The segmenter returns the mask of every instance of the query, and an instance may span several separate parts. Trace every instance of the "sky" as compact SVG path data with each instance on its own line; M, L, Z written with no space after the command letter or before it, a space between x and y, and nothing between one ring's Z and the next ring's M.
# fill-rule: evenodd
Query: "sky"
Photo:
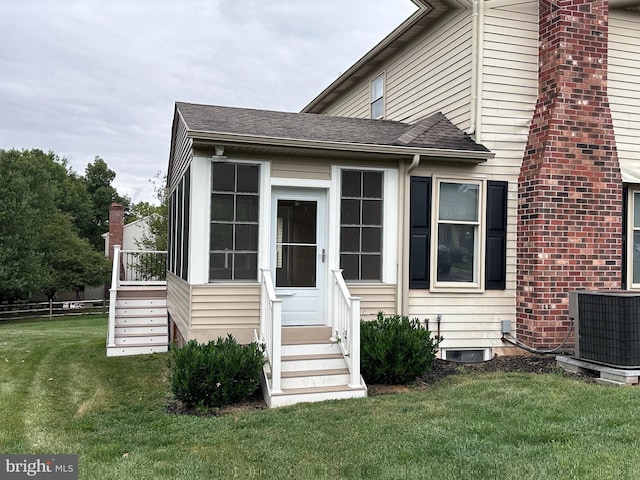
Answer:
M417 7L408 0L0 0L0 149L42 149L67 159L72 169L83 175L86 165L99 155L116 174L114 186L135 201L154 201L151 181L157 172L166 173L175 101L297 112L411 14Z

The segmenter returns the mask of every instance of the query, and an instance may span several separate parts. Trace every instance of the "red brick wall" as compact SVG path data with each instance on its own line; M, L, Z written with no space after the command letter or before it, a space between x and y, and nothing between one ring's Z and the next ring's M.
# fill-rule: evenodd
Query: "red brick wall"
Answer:
M622 186L607 93L608 0L540 0L539 93L519 178L518 207L517 262L517 335L520 340L535 348L555 348L565 337L569 328L567 292L578 289L608 289L621 287L622 231Z
M113 259L113 249L114 245L118 245L122 246L123 242L124 216L124 207L117 203L112 203L110 207L109 216L109 259Z

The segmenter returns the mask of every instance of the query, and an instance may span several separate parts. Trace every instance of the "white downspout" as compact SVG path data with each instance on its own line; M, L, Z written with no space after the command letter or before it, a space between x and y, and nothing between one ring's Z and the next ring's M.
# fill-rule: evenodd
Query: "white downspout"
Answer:
M482 99L483 65L484 31L484 15L485 9L484 0L473 0L472 39L472 60L471 87L470 126L466 133L470 135L475 134L475 138L476 142L481 143Z
M402 175L403 183L404 184L402 193L403 209L401 232L403 233L402 238L402 268L398 279L400 284L398 293L402 295L398 300L398 306L401 306L401 314L409 316L409 284L408 277L409 255L409 235L407 231L410 221L410 180L411 172L420 164L420 154L415 154L410 164Z

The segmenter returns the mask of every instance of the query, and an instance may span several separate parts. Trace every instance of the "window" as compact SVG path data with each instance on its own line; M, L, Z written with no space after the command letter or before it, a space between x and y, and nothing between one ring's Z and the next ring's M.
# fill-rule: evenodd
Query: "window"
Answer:
M383 172L377 171L342 170L341 179L340 241L340 265L343 270L343 275L346 280L373 280L380 281L382 277L383 199Z
M484 289L506 289L506 277L507 182L446 179L412 176L410 186L410 233L409 284L411 289L448 288L472 288L476 291L482 288L484 279ZM480 254L484 251L484 264L480 260Z
M630 260L631 258L630 270L631 284L632 288L640 288L640 191L631 191L631 217L630 221L631 227L631 237L632 241L630 247Z
M258 223L259 207L259 165L224 162L212 163L211 223L210 230L210 280L257 280Z
M480 227L479 215L481 183L477 182L471 183L448 181L438 181L438 204L436 224L436 237L437 253L435 257L436 263L436 283L459 283L478 284L479 256L479 243L478 239Z
M189 227L190 189L190 168L188 168L183 176L178 182L175 188L169 197L168 208L168 228L169 232L168 243L168 270L184 280L188 278Z
M370 95L371 101L370 100L371 119L380 119L384 117L384 88L385 90L384 80L385 78L383 73L371 81L370 88Z

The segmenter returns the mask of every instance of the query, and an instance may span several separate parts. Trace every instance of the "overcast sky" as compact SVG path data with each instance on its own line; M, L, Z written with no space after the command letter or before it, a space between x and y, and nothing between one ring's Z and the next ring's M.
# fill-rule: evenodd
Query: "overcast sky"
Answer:
M408 0L0 0L0 149L38 148L67 158L74 170L80 173L98 155L117 173L115 184L120 193L130 195L134 201L153 199L149 179L167 167L174 101L289 111L298 111L413 12L416 6Z

